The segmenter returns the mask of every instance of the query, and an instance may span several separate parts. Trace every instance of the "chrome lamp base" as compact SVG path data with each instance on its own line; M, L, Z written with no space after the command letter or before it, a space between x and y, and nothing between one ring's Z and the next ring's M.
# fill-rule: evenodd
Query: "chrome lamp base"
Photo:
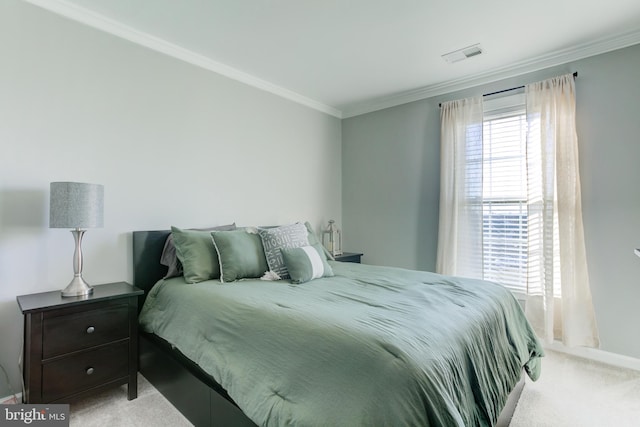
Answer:
M93 293L93 288L83 280L82 276L75 276L66 288L62 292L62 296L65 297L81 296L90 295Z
M73 261L74 269L74 277L67 287L62 292L62 297L70 297L87 296L93 294L93 289L90 285L86 283L82 277L82 271L83 263L81 245L83 235L86 230L76 229L70 231L73 234L75 242L74 263Z

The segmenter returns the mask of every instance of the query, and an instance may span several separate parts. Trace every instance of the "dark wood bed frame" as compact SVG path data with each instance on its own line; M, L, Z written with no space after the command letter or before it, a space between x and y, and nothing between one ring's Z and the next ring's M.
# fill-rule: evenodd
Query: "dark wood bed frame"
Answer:
M255 425L238 407L223 388L209 375L167 342L158 336L140 331L140 373L192 423L197 427L206 426L225 426L242 427ZM133 231L133 257L134 285L143 290L139 307L142 307L147 294L159 279L166 275L167 267L160 264L160 259L169 230L162 231ZM510 394L507 402L501 413L496 425L500 427L508 427L524 385L524 374Z
M141 331L139 335L140 349L140 373L192 423L197 427L206 426L256 426L237 406L222 387L210 376L180 352L158 336ZM140 231L133 233L134 284L145 292L139 304L141 308L147 294L155 284L159 280L166 274L167 268L159 263L166 239L171 231Z

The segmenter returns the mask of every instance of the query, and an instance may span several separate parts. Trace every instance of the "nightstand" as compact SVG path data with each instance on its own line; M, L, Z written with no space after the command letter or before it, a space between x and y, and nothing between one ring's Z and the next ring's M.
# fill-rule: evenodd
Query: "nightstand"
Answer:
M92 295L85 297L74 297L62 298L61 290L20 296L16 298L24 317L24 349L23 374L25 391L23 398L24 403L66 403L113 386L128 384L128 400L137 398L138 342L138 297L143 291L125 282L119 282L94 286Z
M364 253L359 253L343 252L343 254L334 256L335 260L337 261L346 262L357 263L361 263L361 258L363 254Z

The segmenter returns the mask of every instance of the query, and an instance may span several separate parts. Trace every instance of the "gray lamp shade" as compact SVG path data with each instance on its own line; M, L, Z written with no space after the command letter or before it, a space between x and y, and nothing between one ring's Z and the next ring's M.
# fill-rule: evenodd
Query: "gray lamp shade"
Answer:
M103 185L71 182L52 182L50 185L50 228L90 228L103 227L104 219L104 189Z

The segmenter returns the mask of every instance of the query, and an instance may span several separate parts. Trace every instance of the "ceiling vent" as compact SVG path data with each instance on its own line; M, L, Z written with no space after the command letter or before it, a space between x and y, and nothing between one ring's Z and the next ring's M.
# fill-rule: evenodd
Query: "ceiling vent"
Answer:
M451 63L459 62L468 58L482 54L483 52L482 48L479 43L442 55L442 57L446 62Z

